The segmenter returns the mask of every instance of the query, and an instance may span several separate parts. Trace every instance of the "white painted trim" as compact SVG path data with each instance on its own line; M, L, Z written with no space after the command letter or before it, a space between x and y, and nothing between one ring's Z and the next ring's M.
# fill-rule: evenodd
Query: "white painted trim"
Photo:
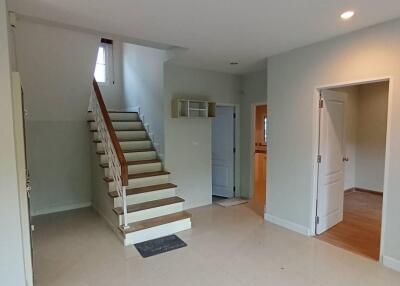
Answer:
M312 183L313 189L312 197L310 202L312 207L310 220L311 222L311 229L312 235L316 235L316 225L315 220L317 213L317 207L318 185L318 167L317 156L319 152L319 99L320 93L318 88L315 88L313 99L313 133L312 138L313 142L312 151L313 156L312 161L312 168L313 172Z
M383 255L382 257L382 261L383 265L396 271L400 272L400 260L398 260L394 258L387 256Z
M77 209L89 207L93 204L92 203L91 201L89 202L85 202L73 204L64 205L45 209L35 210L37 211L32 211L32 216L35 216L47 214L60 212Z
M388 105L387 122L386 142L385 157L385 167L384 178L383 195L382 212L381 225L380 256L383 261L384 246L386 230L387 207L387 194L388 190L387 188L389 180L389 176L391 152L391 145L390 145L392 134L394 132L391 117L392 119L393 107L394 88L395 84L393 77L389 77Z
M234 173L235 179L235 197L241 198L240 181L240 174L241 176L240 169L240 104L222 103L217 102L215 106L222 106L233 107L236 115L235 122L235 146L236 152L234 156L235 164L235 175Z
M12 86L13 108L14 129L16 161L18 178L19 197L20 209L21 225L23 249L24 256L25 270L27 285L32 286L33 282L32 254L31 251L31 229L30 225L29 202L27 191L26 165L25 150L24 116L22 108L23 108L23 101L21 89L21 80L19 72L12 72Z
M258 106L267 105L268 107L267 101L263 102L260 102L251 104L251 120L250 125L251 123L250 130L251 135L250 160L250 174L249 181L250 179L249 192L249 199L253 198L254 192L254 171L255 149L255 133L254 131L256 127L255 125L256 123L256 107ZM266 174L266 179L268 176L268 174ZM267 190L267 183L265 187ZM264 209L266 206L266 201L265 204ZM268 147L268 142L267 144L267 149ZM267 137L268 139L268 135L267 133ZM268 115L268 110L267 113Z
M313 103L313 154L312 160L313 164L313 173L312 178L313 190L311 206L312 206L312 217L310 218L312 235L315 235L315 231L316 227L315 222L317 198L318 186L318 164L315 157L318 155L318 142L319 126L318 122L319 106L318 102L319 96L319 91L323 89L327 89L373 83L389 81L388 103L387 126L385 162L384 184L383 193L382 218L381 240L380 253L381 261L384 260L383 254L386 229L386 222L387 212L386 208L387 202L387 186L388 186L390 163L389 165L391 149L390 145L392 133L392 122L391 120L393 111L394 81L393 76L384 76L380 77L372 78L344 82L325 85L316 86L314 90Z
M300 225L294 223L285 219L279 218L265 212L264 217L265 220L274 224L290 230L301 234L303 235L310 236L312 235L311 231L307 227Z

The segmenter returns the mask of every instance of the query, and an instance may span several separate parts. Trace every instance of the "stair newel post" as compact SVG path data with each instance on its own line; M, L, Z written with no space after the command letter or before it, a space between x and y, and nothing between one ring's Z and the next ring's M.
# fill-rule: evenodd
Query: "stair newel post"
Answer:
M129 184L128 171L128 166L125 158L123 157L120 163L121 163L121 173L122 193L123 208L124 216L124 223L123 227L124 229L128 229L129 228L127 214L127 202L126 189Z
M124 219L124 224L123 228L126 229L128 229L129 228L127 216L127 203L126 190L126 186L122 186L123 205Z

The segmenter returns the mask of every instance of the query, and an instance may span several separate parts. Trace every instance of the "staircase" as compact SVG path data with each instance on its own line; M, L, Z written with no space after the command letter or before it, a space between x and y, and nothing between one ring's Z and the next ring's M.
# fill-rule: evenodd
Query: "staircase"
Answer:
M191 228L191 214L183 210L183 204L184 200L176 195L177 186L169 182L170 173L165 170L137 112L105 111L105 105L102 111L108 113L101 116L94 111L89 113L88 118L90 130L93 134L94 152L93 160L96 160L96 172L95 179L102 182L96 182L93 204L95 209L106 219L126 245L129 245L168 235ZM104 104L100 91L94 81L94 96L92 92L92 101L98 99L98 106ZM107 121L107 116L110 120L109 137L104 136L104 124L101 120ZM126 177L124 181L124 166L126 166ZM106 139L111 138L115 135L116 141ZM96 112L101 113L102 108L98 108ZM119 149L123 154L118 154ZM103 127L99 129L99 124Z

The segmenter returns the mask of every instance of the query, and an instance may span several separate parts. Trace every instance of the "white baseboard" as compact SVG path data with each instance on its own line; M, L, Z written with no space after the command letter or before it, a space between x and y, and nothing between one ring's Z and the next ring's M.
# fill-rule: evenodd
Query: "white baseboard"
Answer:
M267 221L282 227L298 233L303 234L301 235L311 236L311 233L309 229L301 225L299 225L284 219L276 217L272 215L265 213L264 215L264 219Z
M76 209L90 207L92 204L92 202L84 202L80 203L72 204L60 206L37 210L36 211L32 211L32 216L35 216L47 214L61 212Z
M396 271L400 272L400 260L398 260L388 256L383 256L382 261L383 265Z
M203 201L193 201L191 202L185 201L184 206L184 210L190 210L190 209L202 207L207 206L212 204L212 200L211 198Z

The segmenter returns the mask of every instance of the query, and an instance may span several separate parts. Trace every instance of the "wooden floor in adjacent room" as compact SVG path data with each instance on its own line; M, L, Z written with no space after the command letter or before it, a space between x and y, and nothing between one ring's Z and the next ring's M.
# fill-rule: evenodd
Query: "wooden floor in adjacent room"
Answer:
M356 191L345 193L344 200L344 218L342 222L317 237L319 239L334 245L364 256L371 258L379 261L381 227L382 205L382 195Z

